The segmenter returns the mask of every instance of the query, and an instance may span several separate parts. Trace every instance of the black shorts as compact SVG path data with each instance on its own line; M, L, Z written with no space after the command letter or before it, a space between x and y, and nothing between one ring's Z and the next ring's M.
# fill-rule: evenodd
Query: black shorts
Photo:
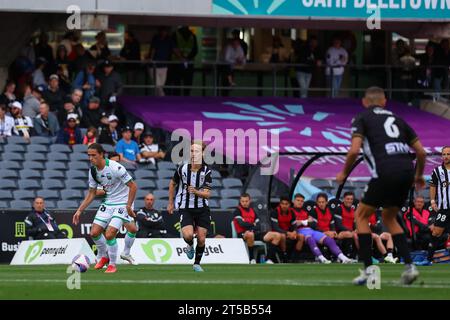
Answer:
M180 220L181 228L191 225L195 228L196 227L201 227L209 230L211 223L211 217L209 208L200 208L198 209L179 209L180 216Z
M446 229L446 228L450 228L450 222L449 224L450 218L450 209L440 209L437 214L436 217L436 219L434 223L435 226L438 227Z
M261 233L263 232L257 231L253 231L255 236L254 240L258 241L262 241L265 234ZM237 234L239 238L244 238L244 235L246 231L242 232Z
M414 171L406 171L400 172L391 175L387 175L377 178L372 178L369 183L363 196L362 201L365 204L376 208L381 207L385 208L394 207L398 207L400 208L404 206L409 194L409 192L412 187L414 180Z

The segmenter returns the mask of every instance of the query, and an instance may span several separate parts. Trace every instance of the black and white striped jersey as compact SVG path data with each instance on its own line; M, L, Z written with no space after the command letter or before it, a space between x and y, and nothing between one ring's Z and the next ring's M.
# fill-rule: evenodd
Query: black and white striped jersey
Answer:
M446 169L444 165L442 165L435 168L432 173L431 178L430 185L436 187L436 196L437 204L439 209L450 209L450 170Z
M210 169L207 165L203 164L201 168L197 171L191 171L191 164L184 164L179 166L173 176L173 180L177 185L176 189L175 208L178 209L188 209L205 208L209 207L208 199L202 198L187 192L188 186L192 186L199 190L204 189L211 189L212 179L212 174Z
M359 114L352 120L352 136L360 136L363 140L363 148L365 160L371 172L373 178L377 178L380 176L395 174L400 171L414 170L412 158L409 153L409 147L417 141L418 137L412 128L403 120L390 111L383 108L374 106Z

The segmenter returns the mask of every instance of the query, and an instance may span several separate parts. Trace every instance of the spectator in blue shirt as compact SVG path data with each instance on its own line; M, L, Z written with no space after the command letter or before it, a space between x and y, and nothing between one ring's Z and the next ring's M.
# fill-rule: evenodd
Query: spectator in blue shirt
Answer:
M128 162L135 164L140 161L141 157L138 144L131 139L132 135L132 131L130 127L127 126L122 129L122 139L118 141L116 147L116 151L120 156L120 161Z

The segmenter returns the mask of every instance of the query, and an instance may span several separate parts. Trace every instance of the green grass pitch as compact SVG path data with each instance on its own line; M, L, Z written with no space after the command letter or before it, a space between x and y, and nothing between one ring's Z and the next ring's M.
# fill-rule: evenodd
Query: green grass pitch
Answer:
M119 271L115 274L105 274L101 271L92 268L81 275L81 290L68 290L66 284L68 276L66 272L67 266L12 266L0 265L0 299L175 299L179 300L190 299L296 299L450 299L450 264L435 265L428 267L418 267L422 275L413 286L403 287L398 284L400 274L403 269L403 265L381 265L381 290L370 290L365 287L356 287L351 285L352 278L356 276L361 265L346 265L334 264L330 265L310 264L277 264L275 265L204 265L205 273L193 273L191 265L159 265L119 266Z

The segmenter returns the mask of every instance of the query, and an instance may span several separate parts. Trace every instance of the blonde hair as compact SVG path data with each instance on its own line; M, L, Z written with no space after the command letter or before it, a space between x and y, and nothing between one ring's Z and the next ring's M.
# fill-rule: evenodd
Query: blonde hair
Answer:
M191 146L196 145L198 145L202 147L202 151L204 151L206 147L206 144L201 140L194 140L191 142Z

